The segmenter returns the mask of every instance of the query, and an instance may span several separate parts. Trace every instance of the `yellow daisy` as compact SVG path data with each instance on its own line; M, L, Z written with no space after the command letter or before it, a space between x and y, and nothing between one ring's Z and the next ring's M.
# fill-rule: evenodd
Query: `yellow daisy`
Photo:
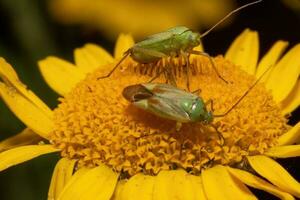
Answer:
M59 21L66 24L78 24L92 27L103 32L113 40L119 32L127 32L131 33L137 38L146 36L177 25L179 24L183 24L188 27L196 29L200 26L204 28L208 27L214 24L234 8L234 4L232 0L217 0L203 1L193 0L177 1L175 2L171 0L163 1L158 1L146 0L142 1L136 0L117 0L113 1L95 0L91 0L87 1L83 0L51 0L49 3L49 9L51 14Z
M4 59L0 58L0 95L7 105L28 128L15 136L0 143L0 170L4 170L12 166L44 154L60 151L62 157L54 169L47 199L187 199L256 199L247 186L263 190L282 199L300 198L300 184L280 165L273 159L300 156L300 122L293 127L287 124L287 117L300 103L300 83L299 79L300 69L300 44L293 47L283 56L282 55L288 43L284 41L277 41L258 63L259 42L257 32L246 29L232 44L225 55L213 58L218 70L230 83L226 84L217 77L207 58L199 56L191 56L191 90L201 89L200 95L206 100L213 99L215 106L215 113L222 113L230 107L269 66L275 65L262 80L243 100L235 109L223 118L215 119L214 124L225 139L223 145L215 130L200 124L184 124L180 130L176 131L175 122L160 118L131 106L122 96L122 89L126 86L147 81L162 69L167 61L163 60L155 65L139 64L128 58L110 78L99 80L98 78L108 72L127 49L133 45L133 39L128 35L119 35L113 57L98 45L90 44L75 50L75 64L53 57L49 57L39 62L40 69L47 83L62 96L58 106L53 112L33 93L22 84L14 70ZM184 63L182 58L178 58L173 65L179 87L185 88ZM157 82L165 82L164 76L157 78Z
M282 0L283 3L287 6L295 11L296 11L297 14L299 14L300 6L300 2L296 0Z

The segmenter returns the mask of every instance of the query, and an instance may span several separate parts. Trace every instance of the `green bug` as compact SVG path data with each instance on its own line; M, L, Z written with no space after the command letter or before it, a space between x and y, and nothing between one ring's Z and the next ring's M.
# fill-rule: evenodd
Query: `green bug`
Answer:
M169 84L157 83L147 83L139 84L128 86L124 88L122 93L125 98L135 106L162 118L173 120L177 122L177 130L181 128L181 123L192 123L199 122L204 124L213 126L215 128L212 124L214 118L219 117L224 117L233 110L250 91L261 79L264 75L272 66L263 73L233 105L225 112L221 114L213 114L213 101L209 99L206 103L201 97L193 93L185 91L174 86ZM207 109L207 104L211 106L210 110Z
M193 50L193 48L201 44L201 39L205 36L217 26L234 13L242 9L254 4L261 2L263 0L259 0L251 3L246 4L232 11L228 14L222 19L204 33L202 34L194 32L186 27L182 26L178 26L167 30L163 32L152 35L148 37L144 40L137 43L130 48L125 52L123 57L107 75L97 78L101 79L109 77L125 59L129 56L135 61L142 64L149 63L156 63L161 59L169 56L173 57L181 55L184 57L186 65L187 87L189 89L189 55L192 54L200 55L208 57L213 68L220 79L227 83L227 81L219 74L211 57L207 53ZM169 74L169 77L174 80L175 80L174 76ZM170 79L170 81L176 86L176 83ZM151 83L155 78L150 81Z
M212 112L207 111L205 104L202 98L194 94L180 89L169 84L159 83L144 83L142 84L132 85L124 88L123 92L123 96L137 107L152 113L160 117L176 121L181 123L196 122L202 121L207 124L212 122L213 118Z

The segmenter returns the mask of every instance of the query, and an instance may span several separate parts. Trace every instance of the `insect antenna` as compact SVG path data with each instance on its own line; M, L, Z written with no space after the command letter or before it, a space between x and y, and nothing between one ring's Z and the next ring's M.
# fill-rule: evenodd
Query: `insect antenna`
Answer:
M238 8L234 10L229 13L214 25L209 29L202 34L201 34L200 38L202 38L209 34L209 33L219 25L222 23L229 17L233 14L249 6L262 2L262 0L259 0L252 2L239 7L240 8Z
M268 69L266 69L263 73L249 88L235 103L231 106L232 107L228 109L225 113L221 114L213 115L213 117L223 117L225 116L233 110L243 99L256 85L262 78L273 66L272 64Z
M115 66L107 75L103 76L97 78L97 80L110 77L111 75L118 67L131 53L131 49L130 49L126 51L121 59Z

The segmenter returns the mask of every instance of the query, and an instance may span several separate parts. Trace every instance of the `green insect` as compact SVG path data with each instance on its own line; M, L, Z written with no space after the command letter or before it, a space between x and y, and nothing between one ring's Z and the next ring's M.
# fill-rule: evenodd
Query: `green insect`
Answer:
M233 110L250 91L261 79L264 75L272 66L263 73L233 105L225 112L221 114L213 114L213 101L209 99L206 103L201 97L193 93L185 91L169 84L157 83L147 83L139 84L128 86L124 88L122 93L125 98L135 106L162 118L173 120L177 122L177 130L179 130L182 123L193 123L197 122L214 127L218 133L217 129L212 125L213 119L217 117L224 117ZM209 111L207 108L209 104L211 106Z
M133 85L126 87L123 91L123 96L135 106L142 109L152 113L160 117L176 121L181 123L196 122L202 122L207 124L212 122L213 118L213 112L207 111L205 103L202 98L194 94L180 89L169 84L159 83L146 83L142 84Z
M161 59L169 56L174 57L182 55L185 60L186 66L187 87L189 90L189 55L193 54L200 55L208 57L213 68L220 79L227 83L227 81L219 74L211 57L207 53L193 50L193 48L201 44L201 39L214 29L217 26L234 13L242 9L254 4L261 2L263 0L259 0L251 3L246 4L232 11L228 14L222 19L203 34L197 33L199 32L194 32L186 27L182 26L175 27L167 30L163 32L152 35L148 37L144 40L135 44L125 52L123 57L107 75L97 78L101 79L109 77L125 59L129 56L135 61L142 64L149 63L156 63ZM165 70L169 76L171 83L176 86L175 79L174 75L170 75L170 69L165 69ZM150 81L151 83L155 78ZM159 73L157 77L160 75Z

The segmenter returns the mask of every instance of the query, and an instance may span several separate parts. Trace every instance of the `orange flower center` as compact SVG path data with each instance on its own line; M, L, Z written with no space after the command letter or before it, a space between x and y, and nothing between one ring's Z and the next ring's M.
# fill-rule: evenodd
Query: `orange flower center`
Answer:
M180 130L176 130L176 122L158 117L132 105L122 96L122 90L127 86L140 83L146 83L161 70L167 66L171 66L176 77L176 81L179 88L186 89L186 66L181 57L171 63L163 61L152 65L135 63L128 60L122 65L122 69L118 70L109 78L99 80L98 77L108 72L100 69L89 75L81 82L67 95L61 99L61 103L55 111L55 128L50 139L54 145L62 150L62 156L78 160L79 166L96 166L102 162L117 171L132 175L141 172L148 174L156 174L161 170L168 170L176 168L181 168L194 173L199 173L201 169L218 164L233 166L241 162L244 156L262 154L266 149L275 145L277 138L288 130L287 120L281 113L280 109L273 100L271 95L261 83L257 84L241 102L226 116L214 119L212 123L222 135L224 143L215 129L202 123L185 123ZM213 59L218 71L229 83L227 84L218 77L207 58L197 57L191 58L190 73L190 91L199 90L199 96L205 101L212 99L214 104L214 114L221 114L227 111L255 81L254 77L242 71L234 65L220 56ZM162 75L153 81L164 83L166 78Z

